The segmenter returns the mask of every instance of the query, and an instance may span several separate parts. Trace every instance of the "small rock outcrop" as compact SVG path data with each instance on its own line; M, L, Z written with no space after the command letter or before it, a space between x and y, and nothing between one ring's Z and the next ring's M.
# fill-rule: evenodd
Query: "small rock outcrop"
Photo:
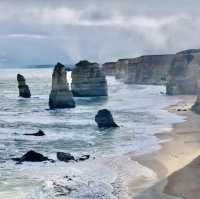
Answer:
M95 117L95 121L97 124L99 128L108 128L115 127L119 127L114 121L114 120L110 111L106 109L102 109L101 111L100 109Z
M200 114L200 96L198 96L195 103L194 104L191 109L192 111L198 114Z
M67 81L66 74L65 66L59 63L58 62L54 69L52 77L52 89L49 98L49 105L50 109L63 108L74 108L75 106L75 102L73 98L73 96L70 90L69 89Z
M200 94L200 50L196 49L197 50L193 49L192 50L188 50L177 53L171 64L171 66L169 72L168 81L166 87L166 93L169 95L177 95L192 94L196 95Z
M40 130L36 133L29 134L25 134L23 135L32 136L44 136L46 134L41 130Z
M72 91L74 96L83 97L90 97L103 96L107 96L107 82L104 74L99 67L100 66L96 63L91 63L85 60L78 63L77 62L75 69L73 69L72 74L72 85L71 83Z
M23 75L19 74L17 74L17 78L19 91L19 96L25 98L30 98L31 96L30 90L28 86L27 84L26 86L26 81Z
M57 153L57 158L58 160L66 162L75 161L74 155L73 157L70 153L58 152Z
M31 150L32 151L29 151L21 157L19 158L13 158L11 159L18 162L16 163L21 163L26 161L31 162L36 162L49 161L53 161L51 160L47 157L46 157L41 154Z

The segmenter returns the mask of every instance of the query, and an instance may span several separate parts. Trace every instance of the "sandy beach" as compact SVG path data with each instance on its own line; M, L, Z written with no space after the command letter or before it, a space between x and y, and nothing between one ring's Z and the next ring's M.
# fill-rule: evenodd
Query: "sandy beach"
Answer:
M199 168L200 162L200 158L196 158L200 155L200 135L199 131L200 127L200 116L187 109L192 105L196 98L195 96L181 96L181 102L176 105L169 107L168 111L173 112L180 115L185 116L186 120L185 122L173 125L173 130L166 134L158 134L157 136L162 139L169 139L169 141L162 144L162 147L159 151L141 156L135 157L135 155L132 155L132 160L136 160L141 164L153 170L157 174L158 180L154 184L154 185L147 188L138 185L142 183L145 185L145 180L142 182L137 184L137 186L134 186L134 184L129 183L129 197L136 199L155 199L159 198L166 199L173 199L177 198L188 199L200 199L200 173ZM133 196L132 193L138 193Z

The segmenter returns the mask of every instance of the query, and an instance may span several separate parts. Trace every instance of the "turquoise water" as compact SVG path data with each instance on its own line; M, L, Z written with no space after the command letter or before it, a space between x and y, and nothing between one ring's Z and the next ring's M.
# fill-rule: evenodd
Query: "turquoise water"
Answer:
M75 155L86 154L90 154L94 157L108 159L113 157L120 156L128 152L134 152L137 154L149 152L160 148L160 141L154 134L165 130L171 128L172 123L181 122L182 118L163 110L164 107L174 104L179 101L177 97L169 97L159 94L166 89L162 86L126 85L118 81L111 77L107 78L108 82L109 95L108 98L75 98L77 106L75 109L52 110L48 110L48 97L51 87L51 69L1 69L0 72L0 175L0 198L27 199L27 193L30 198L65 198L67 197L53 195L53 193L41 188L50 178L62 177L67 173L78 173L94 182L95 191L108 194L98 198L113 198L112 194L108 191L108 187L102 187L102 182L106 181L106 178L97 180L103 165L104 171L108 177L111 172L107 167L101 163L101 169L95 171L93 176L86 175L86 168L93 164L91 160L86 163L66 165L58 162L56 164L42 163L25 163L22 165L17 165L9 159L13 157L20 156L31 149L55 159L57 151L69 152ZM94 119L96 112L102 108L107 108L111 110L116 122L121 128L101 131L97 128ZM32 99L23 99L18 97L18 92L16 78L16 73L20 73L25 76L32 93ZM85 189L78 183L79 187L69 198L96 198L96 192L83 197L81 194ZM41 138L22 135L25 133L34 133L41 129L47 134ZM70 74L67 75L70 83Z

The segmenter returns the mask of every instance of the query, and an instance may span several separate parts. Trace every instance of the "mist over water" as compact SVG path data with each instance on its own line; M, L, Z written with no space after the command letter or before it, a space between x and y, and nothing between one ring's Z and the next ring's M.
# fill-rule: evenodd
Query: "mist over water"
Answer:
M165 96L159 93L165 91L164 86L126 85L116 80L112 77L107 78L108 82L109 95L108 98L76 98L76 109L48 110L48 98L51 88L51 77L52 69L44 68L46 69L1 69L0 72L0 166L0 198L13 199L22 199L27 198L26 194L35 199L44 199L65 198L60 195L54 195L54 191L52 191L52 180L59 180L66 175L70 175L75 176L76 181L73 185L77 191L73 191L69 198L115 198L111 193L113 192L111 182L115 177L115 172L102 162L99 159L103 158L109 162L113 157L118 157L128 152L134 152L138 154L144 153L159 149L160 140L155 135L155 134L171 127L172 123L180 122L184 119L168 112L163 110L163 108L178 102L178 98ZM95 166L92 159L83 163L69 163L69 164L58 162L54 164L50 163L25 163L21 165L17 165L9 159L13 157L19 157L31 149L41 153L55 160L56 152L60 151L72 153L76 156L83 154L90 154L97 159ZM103 108L107 108L112 111L114 119L121 128L100 131L93 120L98 110ZM23 99L18 97L18 91L16 79L17 72L24 75L33 95L31 99ZM24 136L23 133L34 133L41 129L45 132L46 136L40 137ZM92 181L93 193L84 182L85 181ZM148 173L144 167L139 171ZM135 162L135 170L140 167ZM68 74L68 79L70 84L70 74Z

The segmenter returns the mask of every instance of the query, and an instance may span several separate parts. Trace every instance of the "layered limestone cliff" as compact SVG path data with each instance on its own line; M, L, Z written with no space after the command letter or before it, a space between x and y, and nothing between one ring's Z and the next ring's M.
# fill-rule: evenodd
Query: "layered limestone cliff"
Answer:
M102 70L106 76L115 76L116 72L116 62L107 62L102 65Z
M132 84L165 84L167 78L168 72L170 68L172 60L173 60L174 56L173 54L168 54L164 55L151 55L143 56L133 59L129 59L128 66L125 66L126 70L126 74L124 78L125 83Z
M191 49L193 50L188 50L177 53L175 57L172 62L169 72L168 81L166 88L166 92L168 95L189 94L199 94L200 92L200 50L196 49Z
M69 89L67 81L66 74L65 66L59 63L58 62L54 69L52 77L52 89L49 98L49 105L50 109L61 108L71 108L75 107L75 103L73 99L73 96L70 90Z
M26 86L26 81L23 75L19 74L17 74L17 78L19 91L19 96L25 98L30 98L31 96L30 90L28 86L27 84Z
M74 96L85 97L105 96L107 96L107 82L104 74L99 67L100 66L96 63L91 63L85 60L78 63L77 62L75 69L73 69L72 74L72 85L71 83L72 91Z

